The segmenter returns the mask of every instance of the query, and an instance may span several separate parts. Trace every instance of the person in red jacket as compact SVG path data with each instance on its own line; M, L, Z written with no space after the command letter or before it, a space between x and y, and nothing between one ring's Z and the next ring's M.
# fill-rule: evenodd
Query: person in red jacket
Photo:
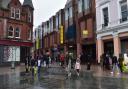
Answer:
M65 57L63 53L60 54L60 60L62 68L64 65L64 61Z

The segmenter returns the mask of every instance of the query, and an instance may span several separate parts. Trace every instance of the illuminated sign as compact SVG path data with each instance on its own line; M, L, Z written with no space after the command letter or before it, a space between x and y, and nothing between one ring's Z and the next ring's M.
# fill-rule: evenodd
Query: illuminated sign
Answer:
M86 38L88 34L88 31L87 30L83 30L82 34L84 39L85 38Z

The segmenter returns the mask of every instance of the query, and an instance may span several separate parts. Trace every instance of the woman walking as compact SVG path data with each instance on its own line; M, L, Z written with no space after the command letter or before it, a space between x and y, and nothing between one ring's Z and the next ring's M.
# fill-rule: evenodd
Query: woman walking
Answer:
M76 61L75 67L77 74L78 78L79 76L80 71L81 67L80 62L80 57L78 57Z

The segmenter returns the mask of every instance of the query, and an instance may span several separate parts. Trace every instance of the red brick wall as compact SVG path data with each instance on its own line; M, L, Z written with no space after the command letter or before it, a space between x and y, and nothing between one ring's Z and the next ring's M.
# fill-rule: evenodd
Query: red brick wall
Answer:
M2 25L2 21L0 19L0 39L3 35L3 30L1 29L3 29Z
M20 39L24 41L28 41L28 37L30 36L28 36L30 28L32 31L33 29L33 19L32 17L32 22L30 23L28 23L28 19L27 15L28 17L27 11L28 13L28 9L32 11L30 12L33 13L33 10L31 9L28 8L30 7L23 7L22 9L21 2L20 4L19 0L11 0L11 1L9 5L9 9L11 7L20 8L21 13L20 18L20 20L11 19L10 17L11 13L10 10L5 10L7 11L2 10L2 12L0 9L0 16L2 16L3 17L2 20L1 22L0 20L0 37L1 35L4 39L4 34L3 36L4 32L4 26L3 28L4 24L4 21L3 21L5 18L4 17L6 17L7 19L7 25L6 29L10 28L8 27L11 26L16 29L16 27L20 27L19 28L21 31L20 36L21 38ZM7 37L7 32L6 35Z
M88 18L90 19L87 19L87 28L89 35L88 33L88 38L92 38L93 36L93 22L92 18Z

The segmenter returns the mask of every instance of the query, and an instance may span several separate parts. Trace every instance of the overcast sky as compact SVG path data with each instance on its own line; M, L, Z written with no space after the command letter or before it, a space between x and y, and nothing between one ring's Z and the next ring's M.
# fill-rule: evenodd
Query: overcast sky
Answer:
M55 15L56 12L60 10L59 9L65 8L64 7L67 0L31 0L33 1L34 9L35 7L34 14L34 28L41 24L41 22L43 22L47 20L53 15ZM20 0L21 2L22 4L24 0Z

